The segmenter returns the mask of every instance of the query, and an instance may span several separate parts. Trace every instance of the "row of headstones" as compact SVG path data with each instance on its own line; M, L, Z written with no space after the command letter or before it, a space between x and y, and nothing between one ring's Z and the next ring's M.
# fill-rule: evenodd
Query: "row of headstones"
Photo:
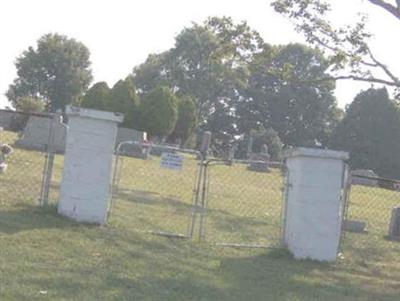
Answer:
M18 140L15 142L15 146L26 149L46 151L50 143L51 145L52 151L56 153L64 153L66 144L67 126L62 122L62 118L59 116L53 119L37 116L30 116L26 125ZM128 140L142 142L146 139L146 134L147 133L131 129L118 127L115 145L117 146L119 143Z
M253 137L250 136L248 140L247 149L246 155L249 163L248 168L249 170L259 172L269 172L270 159L270 155L268 151L268 147L267 144L262 144L261 151L257 153L253 152ZM237 150L237 145L234 145L229 148L228 152L227 157L228 162L233 163L235 158L235 154Z

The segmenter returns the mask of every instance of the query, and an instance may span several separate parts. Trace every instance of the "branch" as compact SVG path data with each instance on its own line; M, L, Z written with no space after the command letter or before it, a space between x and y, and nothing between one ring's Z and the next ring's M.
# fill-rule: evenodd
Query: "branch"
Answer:
M386 85L399 88L400 87L400 83L397 83L390 81L378 78L371 77L367 78L359 76L349 75L345 75L343 76L330 76L317 79L295 81L293 82L304 83L315 83L328 81L345 80L349 80L347 79L358 81L366 82L383 84Z
M371 3L384 9L388 12L395 16L396 18L400 20L400 12L399 1L396 1L396 2L398 6L396 7L393 5L382 0L367 0Z
M396 83L396 86L400 86L400 82L399 78L396 77L389 69L386 65L378 61L374 56L369 48L367 50L372 61L385 72L394 83Z

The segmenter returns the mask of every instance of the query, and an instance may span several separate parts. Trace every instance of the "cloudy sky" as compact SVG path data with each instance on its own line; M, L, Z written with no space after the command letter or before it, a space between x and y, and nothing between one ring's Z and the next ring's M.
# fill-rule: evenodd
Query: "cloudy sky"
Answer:
M291 23L274 12L270 6L271 0L167 0L148 0L144 1L124 0L8 0L1 3L0 34L2 41L0 49L0 108L7 105L7 100L4 94L8 86L16 76L14 61L27 47L35 45L37 39L45 33L55 32L67 35L83 42L91 51L92 68L95 81L106 81L111 86L119 79L128 75L134 66L143 62L149 54L163 51L173 46L175 36L186 26L190 26L191 22L201 22L209 16L232 16L236 21L246 20L250 26L260 32L267 43L280 44L303 41L302 36L293 31ZM370 16L370 27L375 36L373 46L379 56L400 74L400 65L397 58L400 48L397 40L399 25L381 10L373 7L364 0L335 0L333 18L338 22L355 20L355 12L366 11ZM336 94L340 107L349 103L360 90L369 86L351 82L342 82L337 85Z

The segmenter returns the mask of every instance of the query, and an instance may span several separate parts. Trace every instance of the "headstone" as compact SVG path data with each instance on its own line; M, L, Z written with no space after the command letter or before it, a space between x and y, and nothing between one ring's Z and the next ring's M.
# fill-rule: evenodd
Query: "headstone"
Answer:
M269 172L269 164L270 156L268 153L268 148L266 144L264 144L261 149L261 153L254 153L250 155L250 164L248 168L250 170L260 172Z
M235 154L237 149L237 145L232 145L228 150L226 159L227 161L227 165L231 166L233 165L234 157L235 159Z
M74 219L78 221L100 224L104 224L107 217L111 195L111 182L114 159L115 144L117 133L117 124L123 121L123 114L67 106L66 110L69 120L69 128L67 138L66 149L64 159L64 166L58 206L58 212L63 215Z
M13 120L17 114L14 112L7 110L1 110L0 108L0 127L5 128L3 129L8 130L12 129Z
M308 259L331 262L336 260L339 249L343 212L341 197L346 180L343 176L346 172L347 167L344 161L349 159L349 153L322 149L296 148L287 152L285 156L288 170L287 187L284 214L284 221L283 238L286 246L296 259Z
M119 143L126 141L132 141L136 142L141 143L145 142L147 140L147 136L146 132L136 130L128 128L119 127L117 132L116 145L117 147Z
M343 222L343 226L342 226L344 231L358 233L365 233L366 223L362 221L350 220L344 220Z
M248 140L247 149L247 150L246 156L249 160L251 155L252 154L253 142L253 137L250 135Z
M400 207L395 207L397 208L393 208L391 214L391 218L389 228L389 238L398 240L399 238L400 240Z
M65 125L60 122L61 120L56 117L59 122L55 122L50 118L38 116L30 116L21 137L15 142L15 146L22 148L34 150L46 151L49 143L52 143L52 150L57 153L64 153L65 149L65 142L67 129ZM51 137L51 129L52 131L52 140Z
M180 148L179 147L179 145L173 144L169 144L166 143L162 144L152 144L150 148L149 152L151 155L160 157L163 153L176 153L176 149Z
M14 143L17 147L34 150L46 151L49 140L50 127L52 122L50 118L38 116L30 116L21 137ZM55 122L53 125L53 136L52 147L54 152L59 153L64 153L65 149L67 126L61 122ZM147 139L147 133L127 128L119 127L117 133L116 144L116 148L120 142L127 141L133 141L141 143ZM136 150L136 148L130 153L134 156L142 157L148 155L145 146L144 149L140 148Z
M150 155L151 145L147 143L142 143L140 144L125 144L120 148L119 153L120 155L137 158L144 159L149 159Z

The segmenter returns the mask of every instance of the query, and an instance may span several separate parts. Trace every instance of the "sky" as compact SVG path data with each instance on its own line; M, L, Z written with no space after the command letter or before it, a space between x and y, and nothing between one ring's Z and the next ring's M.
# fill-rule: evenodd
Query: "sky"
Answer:
M0 49L0 108L9 104L4 94L16 76L15 59L30 46L35 46L38 39L46 33L60 33L76 39L84 43L90 49L94 82L105 81L111 86L118 80L127 76L135 66L143 62L150 53L158 53L173 47L175 37L185 27L189 27L192 22L201 22L210 16L230 16L236 21L246 20L251 27L259 32L266 42L273 44L285 44L293 42L304 42L302 35L294 31L291 22L274 12L270 5L271 0L148 0L144 1L124 0L7 0L1 2L0 21L0 37L2 42ZM337 24L355 20L357 11L367 12L370 16L369 23L371 31L375 36L371 44L378 57L390 65L394 71L400 74L400 60L396 60L400 49L400 43L396 43L400 24L382 10L371 5L365 0L337 0L329 2L334 3L332 17ZM371 85L348 81L340 81L335 92L340 108L348 104L361 89L366 89Z

